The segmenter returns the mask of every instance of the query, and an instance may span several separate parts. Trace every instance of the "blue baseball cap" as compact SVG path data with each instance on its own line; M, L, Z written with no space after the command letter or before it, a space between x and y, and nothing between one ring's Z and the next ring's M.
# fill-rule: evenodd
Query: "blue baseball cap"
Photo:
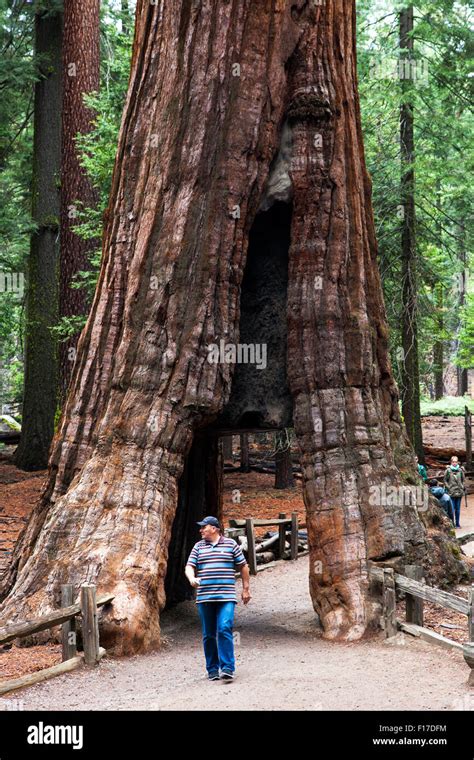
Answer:
M220 528L220 526L219 522L216 517L212 516L207 516L201 521L196 523L202 527L206 525L211 525Z

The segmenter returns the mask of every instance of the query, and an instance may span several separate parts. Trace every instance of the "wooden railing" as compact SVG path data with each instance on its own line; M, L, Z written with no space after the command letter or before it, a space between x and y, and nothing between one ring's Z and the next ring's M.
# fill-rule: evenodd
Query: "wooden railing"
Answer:
M470 588L468 600L437 588L428 586L423 581L423 571L421 567L416 565L405 566L405 575L398 574L391 568L382 568L369 564L369 578L382 583L383 624L386 638L396 635L398 629L404 632L444 647L457 649L462 651L466 662L470 668L469 685L474 686L474 589ZM463 644L455 641L424 627L424 618L423 604L425 600L467 616L467 641ZM396 590L406 593L406 621L399 621L396 616Z
M72 670L83 665L94 667L107 652L99 644L98 609L115 599L111 594L104 595L96 599L96 589L94 585L82 584L80 602L73 605L73 585L64 583L61 587L61 608L38 618L28 621L13 624L0 628L0 645L49 629L57 625L62 625L62 663L13 680L0 682L0 695L47 679ZM77 654L77 643L75 619L78 615L82 615L82 630L83 654Z
M250 518L242 519L233 519L229 520L230 528L225 531L229 537L234 537L238 535L243 535L247 537L249 571L251 575L257 575L257 560L255 536L255 527L266 527L277 526L279 531L277 557L281 559L284 557L285 551L286 531L290 528L290 556L291 560L297 560L298 556L298 515L294 511L288 519L285 514L280 513L279 518L266 520Z

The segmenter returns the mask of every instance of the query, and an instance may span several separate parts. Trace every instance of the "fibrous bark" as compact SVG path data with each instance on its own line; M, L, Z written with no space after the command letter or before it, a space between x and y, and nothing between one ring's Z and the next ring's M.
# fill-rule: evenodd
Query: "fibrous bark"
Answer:
M208 362L208 346L219 342L238 343L240 297L250 229L269 192L268 182L285 133L292 204L287 303L287 375L293 403L294 427L300 449L311 558L310 592L328 638L358 639L377 621L379 610L368 595L367 561L410 555L410 549L426 550L425 532L414 507L372 502L369 489L417 482L412 452L401 426L397 391L391 371L367 175L364 164L356 81L354 6L346 0L251 2L190 2L183 0L138 1L130 82L106 222L102 268L89 320L81 338L67 405L51 459L48 486L18 546L3 586L3 615L17 619L55 605L61 583L93 582L116 597L110 610L101 611L101 641L118 653L138 651L160 643L159 614L165 603L164 582L180 484L194 438L219 418L230 396L233 366ZM274 200L288 199L288 187Z
M98 198L97 191L93 188L85 171L80 164L76 141L77 134L86 134L92 127L93 113L84 102L84 96L99 89L100 77L100 25L99 20L100 0L67 0L64 5L63 50L62 134L61 183L61 236L60 275L60 316L65 318L87 314L88 306L84 289L71 288L71 284L78 272L90 269L89 256L98 246L98 241L84 240L75 233L73 227L78 224L81 208L94 207ZM77 336L60 343L60 392L64 400L76 354Z

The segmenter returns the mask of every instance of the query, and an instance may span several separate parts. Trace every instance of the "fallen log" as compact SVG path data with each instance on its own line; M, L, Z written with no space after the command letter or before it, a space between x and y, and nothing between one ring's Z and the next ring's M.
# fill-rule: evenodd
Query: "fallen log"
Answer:
M453 447L449 448L424 445L423 447L425 455L431 456L439 460L443 460L449 463L452 456L456 456L460 459L465 459L466 455L466 448L457 448Z
M260 543L256 545L256 551L257 553L266 551L268 548L272 546L278 542L279 537L278 533L273 536L269 538L264 540Z
M18 444L20 440L21 431L12 430L10 431L0 431L0 442L9 445Z
M262 564L267 564L267 563L275 560L275 556L273 552L267 551L260 553L256 555L257 563L257 565Z

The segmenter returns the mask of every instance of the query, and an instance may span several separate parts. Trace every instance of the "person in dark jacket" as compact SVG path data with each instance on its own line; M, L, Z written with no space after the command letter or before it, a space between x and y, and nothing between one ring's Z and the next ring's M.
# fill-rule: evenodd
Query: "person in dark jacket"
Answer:
M433 496L438 500L439 504L443 509L452 522L455 523L455 518L453 505L450 497L442 486L438 484L437 479L430 479L428 482L429 489Z
M455 524L457 528L460 528L460 514L462 497L464 494L465 488L464 484L465 480L465 474L463 469L460 465L457 456L452 456L450 464L445 471L444 481L447 492L451 498L453 504L455 516Z

